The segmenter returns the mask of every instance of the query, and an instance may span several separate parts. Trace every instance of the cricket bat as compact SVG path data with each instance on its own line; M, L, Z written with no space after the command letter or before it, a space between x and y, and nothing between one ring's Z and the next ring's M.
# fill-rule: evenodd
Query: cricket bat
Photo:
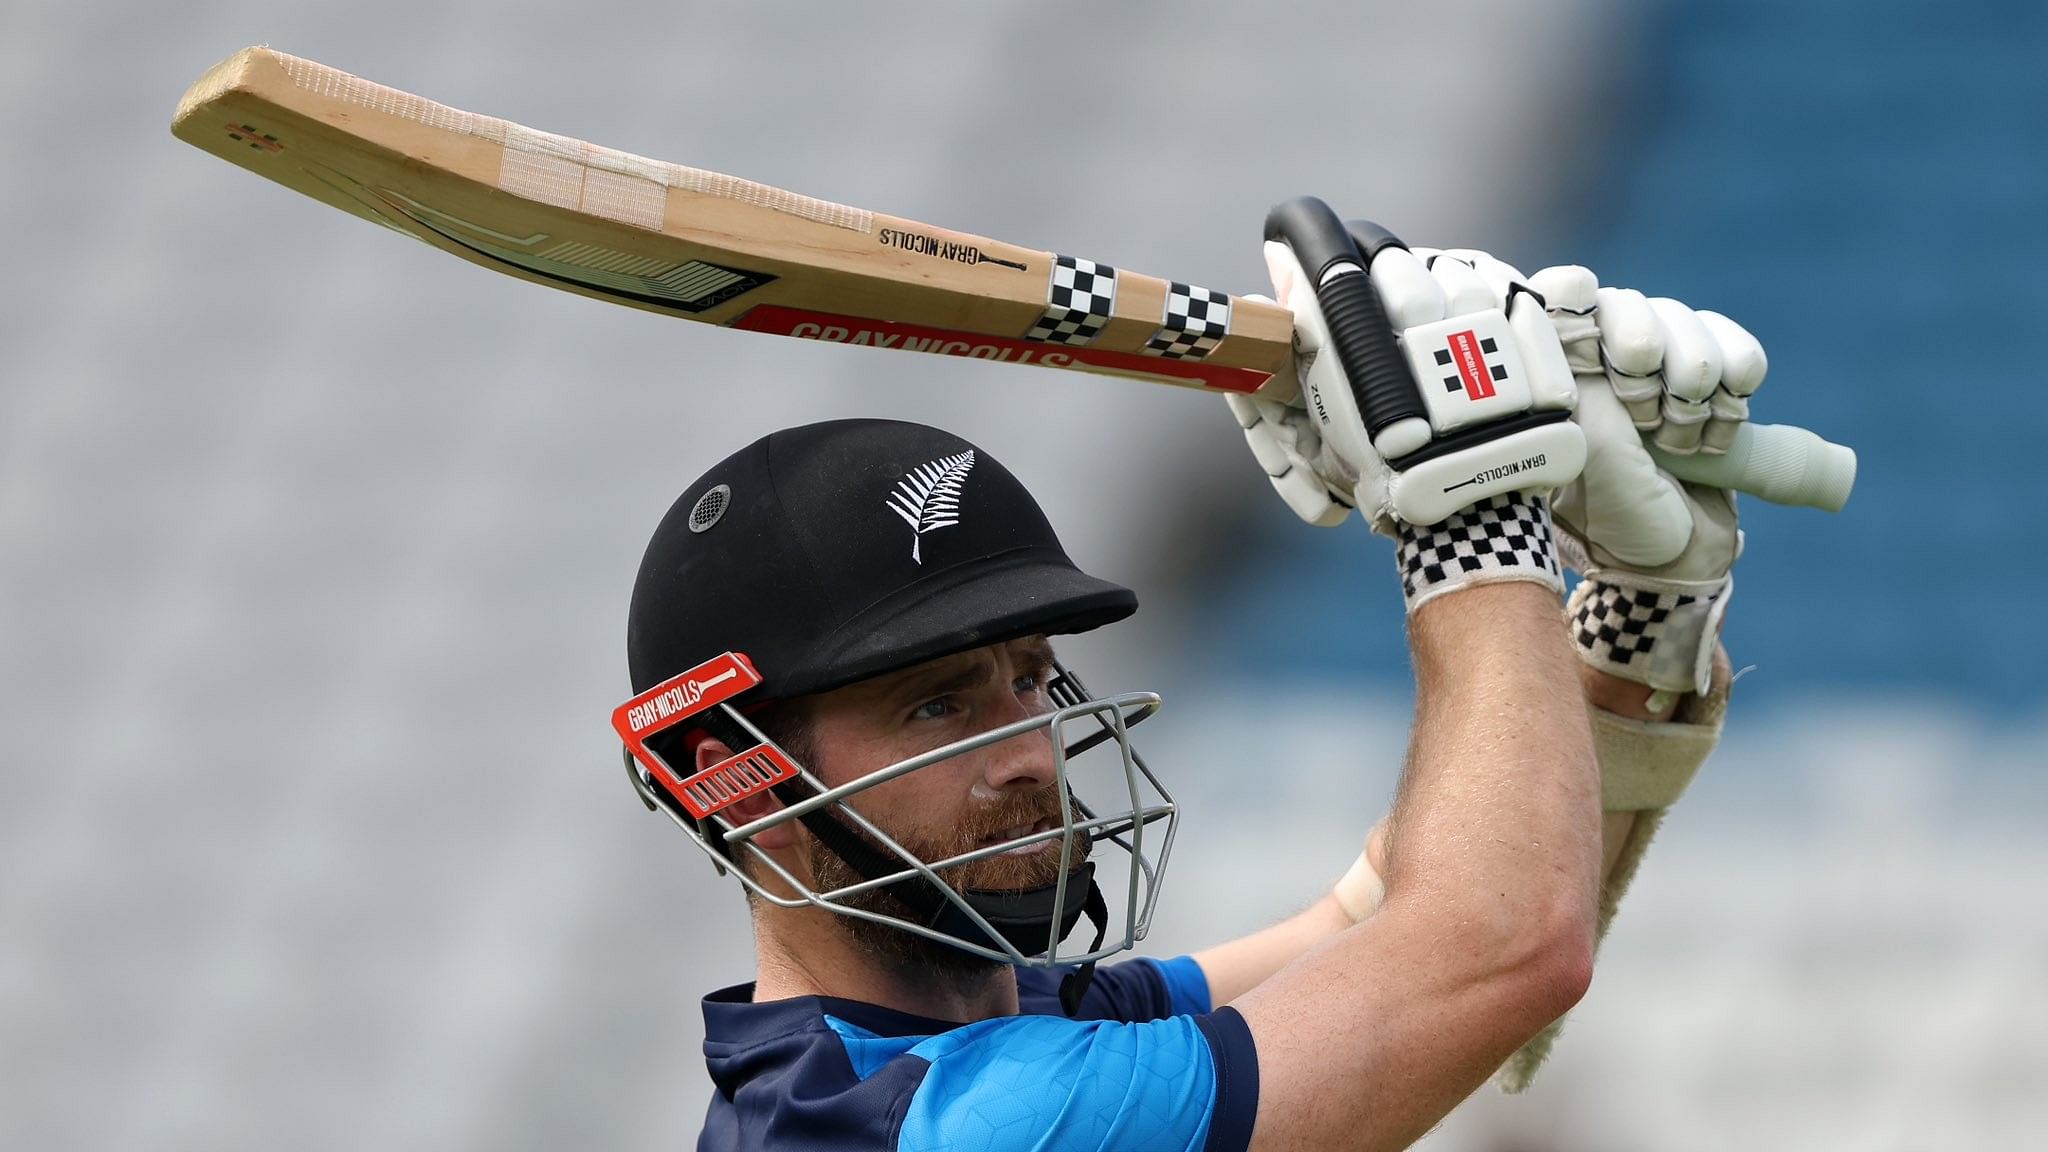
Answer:
M182 96L171 127L177 138L299 192L500 273L601 300L718 326L859 346L924 352L1121 376L1209 391L1288 399L1297 395L1290 312L1274 304L821 200L731 176L650 159L456 109L265 47L250 47L213 66ZM1848 453L1800 430L1756 426L1743 459L1773 459L1771 500L1825 505L1846 498L1837 458L1825 491L1784 479L1789 466L1802 475L1814 445ZM1765 477L1762 465L1734 469L1737 488L1754 491ZM1776 453L1778 430L1806 437ZM1671 458L1681 477L1692 458Z

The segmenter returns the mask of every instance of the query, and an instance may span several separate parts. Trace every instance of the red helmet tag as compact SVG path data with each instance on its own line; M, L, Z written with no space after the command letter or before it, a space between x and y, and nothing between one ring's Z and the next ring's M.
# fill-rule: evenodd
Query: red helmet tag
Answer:
M623 741L637 753L646 739L682 720L737 695L761 683L762 678L742 653L727 652L642 692L613 710L613 726Z
M651 737L762 683L762 678L743 653L727 652L638 694L613 710L613 726L633 757L666 792L698 819L798 774L796 766L771 745L759 745L685 778L645 745Z

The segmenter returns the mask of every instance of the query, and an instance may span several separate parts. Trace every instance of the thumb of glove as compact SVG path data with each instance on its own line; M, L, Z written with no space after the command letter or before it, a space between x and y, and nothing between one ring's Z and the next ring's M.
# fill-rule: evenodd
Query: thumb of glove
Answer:
M1644 447L1627 410L1603 380L1580 377L1577 419L1586 436L1587 464L1578 481L1559 492L1553 503L1553 513L1569 533L1584 543L1596 562L1610 557L1629 568L1654 568L1673 562L1687 547L1692 535L1692 510L1677 481L1660 471Z

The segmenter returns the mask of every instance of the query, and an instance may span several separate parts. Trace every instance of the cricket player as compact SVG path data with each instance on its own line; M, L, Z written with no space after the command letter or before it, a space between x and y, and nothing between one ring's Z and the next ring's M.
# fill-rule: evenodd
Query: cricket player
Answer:
M755 979L705 997L706 1057L715 1090L699 1148L782 1151L1383 1149L1409 1145L1496 1071L1511 1088L1527 1082L1557 1022L1588 989L1595 945L1658 821L1717 741L1728 681L1715 644L1739 541L1731 493L1674 482L1642 448L1646 437L1679 452L1727 444L1765 370L1757 341L1723 316L1602 286L1582 267L1522 274L1483 253L1393 246L1370 255L1370 272L1394 327L1411 343L1451 318L1484 333L1496 421L1429 429L1440 459L1554 409L1572 412L1565 473L1549 491L1499 487L1435 524L1401 518L1403 472L1377 456L1355 413L1232 401L1257 460L1292 509L1311 523L1337 525L1354 510L1394 543L1417 686L1412 740L1392 813L1358 818L1365 851L1315 905L1256 933L1175 959L1107 961L1141 935L1170 840L1175 806L1131 741L1156 696L1091 694L1055 655L1058 637L1113 624L1136 610L1135 594L1076 567L1023 483L967 439L916 424L860 419L788 428L740 449L689 486L654 532L632 593L627 643L635 696L615 717L642 800L669 813L748 895L757 951ZM1348 392L1319 305L1287 247L1267 247L1279 302L1293 310L1309 395ZM1241 741L1215 755L1246 777L1289 769L1262 760L1265 718L1246 708ZM1107 764L1110 787L1086 794L1074 783L1090 757ZM1344 573L1369 598L1392 581ZM1581 578L1564 600L1564 566Z

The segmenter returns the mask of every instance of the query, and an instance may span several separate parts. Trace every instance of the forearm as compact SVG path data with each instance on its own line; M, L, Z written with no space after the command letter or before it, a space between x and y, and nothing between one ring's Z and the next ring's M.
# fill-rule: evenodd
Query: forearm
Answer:
M1193 954L1209 982L1212 1004L1229 1004L1317 944L1376 911L1380 897L1362 892L1355 909L1347 909L1335 893L1327 893L1307 908L1265 928ZM1650 689L1579 664L1579 675L1587 706L1635 720L1668 721L1679 706L1676 700L1654 712L1647 706ZM1602 813L1600 875L1603 883L1610 877L1637 824L1638 812L1610 811ZM1382 821L1371 838L1366 860L1373 874L1383 877L1387 869L1385 827Z
M1386 905L1423 900L1445 922L1479 930L1481 944L1537 939L1561 924L1591 932L1600 861L1599 785L1576 660L1557 627L1557 600L1540 584L1510 583L1468 589L1420 606L1410 623L1417 682L1416 728L1389 832Z
M1193 954L1208 981L1211 1004L1219 1007L1234 1001L1319 943L1354 923L1333 895L1327 893L1307 908L1273 925Z
M1407 765L1384 842L1386 896L1377 913L1321 942L1235 1002L1252 1029L1262 1065L1292 1069L1288 1095L1262 1096L1255 1147L1405 1146L1423 1134L1518 1046L1578 999L1590 968L1598 866L1599 794L1583 695L1557 623L1556 592L1541 584L1516 581L1470 587L1421 605L1410 618L1417 679L1417 718ZM1324 1102L1312 1116L1278 1106L1284 1100ZM1333 1139L1340 1129L1354 1135L1351 1144Z

